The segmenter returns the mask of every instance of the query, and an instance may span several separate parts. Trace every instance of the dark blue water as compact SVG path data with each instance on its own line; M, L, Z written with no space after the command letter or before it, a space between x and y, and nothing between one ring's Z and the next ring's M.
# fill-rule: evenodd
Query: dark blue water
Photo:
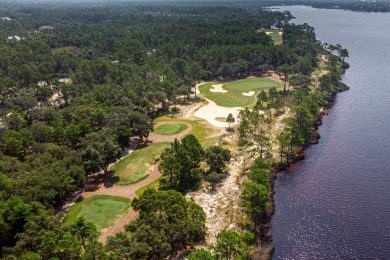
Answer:
M390 13L365 13L335 10L324 10L305 7L284 7L298 18L292 22L299 23L306 22L315 28L317 36L321 41L331 44L339 43L349 50L350 57L348 61L351 67L343 77L343 82L351 87L350 91L339 94L329 116L324 118L324 123L320 128L321 139L319 144L308 149L306 160L287 172L281 173L275 184L275 196L276 212L272 221L272 232L276 249L273 259L390 259Z

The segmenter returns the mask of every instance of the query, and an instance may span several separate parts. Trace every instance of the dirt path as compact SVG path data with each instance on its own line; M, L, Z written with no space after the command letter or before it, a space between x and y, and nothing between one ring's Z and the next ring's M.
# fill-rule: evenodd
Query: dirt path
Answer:
M81 197L86 198L97 195L106 195L124 197L131 199L135 199L137 190L155 181L161 177L161 174L158 169L159 163L157 163L152 166L153 169L146 179L134 184L127 186L122 186L114 185L109 182L109 176L104 176L95 180L81 195ZM101 231L101 234L98 240L105 244L109 236L116 235L114 234L125 230L124 226L137 218L139 213L134 211L132 208L130 211L112 226ZM157 142L173 142L175 138L180 139L189 133L192 129L192 124L181 122L160 122L155 125L182 123L188 127L183 131L175 135L162 135L154 133L151 133L145 141L150 143ZM134 151L133 148L127 155Z

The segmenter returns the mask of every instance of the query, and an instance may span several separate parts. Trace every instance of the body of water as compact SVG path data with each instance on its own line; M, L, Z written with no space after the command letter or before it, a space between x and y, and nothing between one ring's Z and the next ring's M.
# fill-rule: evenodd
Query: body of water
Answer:
M273 259L390 259L390 72L390 13L370 13L320 9L315 9L308 7L295 6L282 8L290 11L297 19L292 20L293 23L307 23L315 28L317 38L330 44L339 43L349 51L350 56L347 60L351 66L343 77L343 82L351 87L349 91L338 94L335 105L331 110L329 116L324 117L324 123L320 128L321 142L307 150L306 159L288 171L281 173L275 184L275 196L276 212L272 221L273 243L276 249Z

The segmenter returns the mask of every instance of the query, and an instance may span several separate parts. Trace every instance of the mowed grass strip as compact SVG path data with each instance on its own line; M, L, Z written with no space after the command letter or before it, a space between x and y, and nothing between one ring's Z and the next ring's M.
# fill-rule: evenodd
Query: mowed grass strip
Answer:
M270 34L268 34L272 39L274 43L274 45L281 45L283 42L282 34L279 34L283 32L281 30L271 29L263 29L260 31L267 33L267 32Z
M113 170L113 175L110 179L110 182L116 185L130 185L138 182L146 178L151 171L151 167L154 163L156 159L160 156L164 149L169 147L171 145L168 143L153 143L146 146L138 149L132 152L132 153L116 164L109 170Z
M158 126L154 128L154 132L158 134L165 135L172 135L180 133L184 131L187 127L185 124L179 123L175 123L177 124L163 124Z
M205 97L215 102L217 105L227 107L245 107L250 106L255 104L256 100L256 95L262 90L267 90L273 87L279 88L283 86L283 84L268 78L249 78L230 82L216 82L205 84L199 87L200 93ZM223 84L223 88L229 92L223 93L216 93L210 91L211 85L215 84ZM244 92L248 92L253 91L256 93L252 96L247 96L243 95Z
M65 225L71 224L79 217L84 217L88 221L94 223L97 227L98 231L111 226L125 214L129 211L131 204L131 200L126 198L104 195L97 195L88 198L79 200L73 205L69 211L66 216Z
M150 183L147 185L135 191L135 192L138 197L144 193L145 191L146 190L150 188L151 189L157 190L159 186L160 180L160 178L154 181L155 182Z

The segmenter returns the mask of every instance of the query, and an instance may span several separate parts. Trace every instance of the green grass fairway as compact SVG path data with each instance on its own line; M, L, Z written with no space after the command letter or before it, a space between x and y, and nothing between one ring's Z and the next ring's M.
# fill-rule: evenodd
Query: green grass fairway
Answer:
M164 149L169 147L171 145L168 143L152 143L152 144L134 151L128 156L113 166L110 170L114 171L113 175L110 179L110 182L119 185L129 185L140 181L146 178L150 171L151 166L154 164L155 159L157 159L163 151Z
M246 78L248 79L239 80L231 82L216 82L205 84L199 87L200 93L205 97L213 101L218 105L226 107L246 107L252 105L256 102L255 96L262 90L268 89L274 86L278 88L283 86L283 84L268 78ZM210 92L209 90L213 84L223 84L223 89L227 90L227 93L218 93ZM252 96L244 96L242 92L248 92L253 91L256 93Z
M135 191L135 192L138 197L144 193L146 189L147 190L149 188L156 190L158 189L160 181L160 178L151 183Z
M283 41L282 35L279 34L279 32L283 32L281 30L269 29L263 29L260 31L265 32L270 32L269 37L270 35L275 45L280 45L284 42Z
M165 135L170 135L177 134L185 130L187 127L186 125L181 123L176 123L178 124L165 124L158 126L155 129L154 127L154 132L158 134Z
M65 225L73 223L77 218L83 216L86 220L95 224L98 230L102 230L111 226L119 219L125 214L129 211L131 204L131 200L126 198L110 196L106 195L97 195L76 202L71 208L66 217Z

